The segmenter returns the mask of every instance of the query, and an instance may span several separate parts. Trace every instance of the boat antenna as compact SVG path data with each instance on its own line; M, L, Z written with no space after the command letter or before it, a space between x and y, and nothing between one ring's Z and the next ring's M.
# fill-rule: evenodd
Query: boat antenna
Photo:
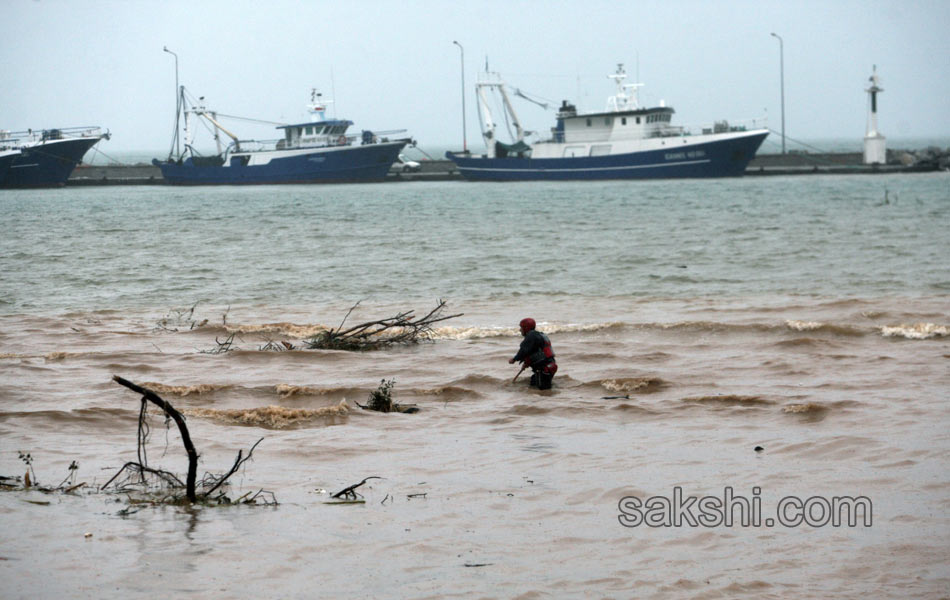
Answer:
M175 60L175 78L176 100L176 110L174 131L169 156L170 159L173 154L180 156L179 128L182 105L182 99L183 91L179 86L178 63L178 58L177 54L167 48L167 46L163 46L163 51L172 55Z
M331 83L331 97L336 105L335 83L333 70L332 65L330 69ZM336 119L337 117L336 106L334 106L333 118Z

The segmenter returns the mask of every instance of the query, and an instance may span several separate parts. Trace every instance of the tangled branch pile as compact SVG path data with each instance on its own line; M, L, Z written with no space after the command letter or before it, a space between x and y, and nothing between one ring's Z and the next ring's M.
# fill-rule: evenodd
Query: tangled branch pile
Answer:
M350 309L338 328L323 332L306 341L307 349L327 349L357 351L376 350L394 345L405 345L417 343L423 340L430 339L433 334L432 325L438 322L457 317L463 314L443 315L442 312L446 305L445 300L439 300L437 307L421 318L414 318L414 311L406 311L389 318L366 322L343 330L343 325L350 314L359 305L359 301Z

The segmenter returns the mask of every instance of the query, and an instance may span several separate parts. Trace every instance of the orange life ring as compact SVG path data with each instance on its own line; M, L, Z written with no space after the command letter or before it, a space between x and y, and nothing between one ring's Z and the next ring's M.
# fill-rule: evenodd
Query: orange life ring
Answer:
M344 145L346 142L346 136L344 135L340 135L337 139L337 143L340 145Z

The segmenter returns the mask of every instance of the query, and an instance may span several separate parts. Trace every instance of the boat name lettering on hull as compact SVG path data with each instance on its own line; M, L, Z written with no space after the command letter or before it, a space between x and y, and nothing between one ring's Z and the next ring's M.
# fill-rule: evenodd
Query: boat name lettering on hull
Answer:
M667 160L679 160L699 158L704 158L707 153L703 150L693 150L695 151L665 153L664 158Z

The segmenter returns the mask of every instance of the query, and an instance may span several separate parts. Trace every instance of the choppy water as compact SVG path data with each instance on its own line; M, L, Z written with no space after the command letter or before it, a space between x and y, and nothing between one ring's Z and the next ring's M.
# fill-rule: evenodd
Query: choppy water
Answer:
M78 480L101 486L135 451L138 398L109 380L114 373L150 387L185 412L205 471L225 472L239 450L265 438L237 481L233 496L263 488L277 494L278 507L146 508L125 516L112 494L44 495L34 492L0 492L0 565L5 597L308 597L346 594L356 597L776 597L941 596L950 588L950 433L950 268L950 181L944 173L907 176L836 176L624 183L494 184L439 183L186 189L146 187L5 191L0 200L0 475L23 475L17 451L30 451L40 483L58 484L76 459ZM726 486L749 498L758 487L765 517L785 497L865 496L874 502L871 527L622 527L619 504L624 497L671 496L678 485L686 495L722 495ZM339 322L357 300L350 323L432 308L440 297L463 316L441 323L431 344L367 353L262 350L269 342L293 344ZM528 391L507 361L518 345L516 322L532 315L550 335L561 366L551 392ZM154 419L149 462L179 473L186 469L177 434ZM416 415L367 413L357 408L382 379L396 378L395 399L422 407ZM327 495L370 476L363 505L327 506ZM208 353L232 333L234 352Z

